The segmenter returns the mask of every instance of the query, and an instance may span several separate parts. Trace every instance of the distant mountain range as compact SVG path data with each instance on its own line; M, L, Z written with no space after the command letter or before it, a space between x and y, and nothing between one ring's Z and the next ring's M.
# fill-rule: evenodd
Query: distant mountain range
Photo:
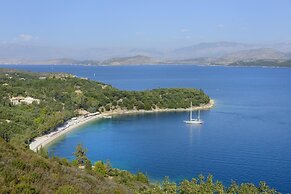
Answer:
M264 45L254 44L247 44L231 42L214 42L212 43L202 43L182 48L164 51L165 50L147 49L110 48L76 49L72 49L45 47L28 45L10 44L4 44L0 45L0 64L71 64L94 65L119 65L160 64L188 64L211 65L250 65L259 66L258 62L263 66L290 66L291 56L291 42L288 42Z
M246 44L230 42L216 42L212 43L202 43L174 50L166 54L168 58L173 59L183 59L192 58L211 57L221 57L227 54L243 50L258 48L258 46Z

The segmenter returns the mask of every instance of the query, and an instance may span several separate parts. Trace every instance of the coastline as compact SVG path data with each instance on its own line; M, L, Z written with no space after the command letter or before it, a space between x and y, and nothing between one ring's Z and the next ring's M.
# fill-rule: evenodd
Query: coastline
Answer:
M101 114L97 115L88 117L81 116L76 118L76 120L73 120L71 119L67 121L62 125L61 126L56 128L56 130L48 134L34 138L32 142L29 144L29 148L34 151L36 152L40 147L44 147L56 139L70 131L76 128L93 120L100 118L102 118L102 115Z
M63 63L57 64L59 63L55 64L47 63L48 64L42 63L43 64L35 63L28 63L30 64L24 63L14 63L16 64L10 63L0 63L0 66L6 66L1 68L11 68L8 66L25 66L29 65L36 66L51 66L66 65L75 66L92 67L97 66L95 67L102 66L109 66L113 67L128 66L171 66L177 66L181 65L190 66L209 67L222 67L231 68L229 67L238 68L242 68L246 67L255 68L291 68L291 66L284 66L276 65L272 66L266 65L237 65L217 64L206 64L186 63L168 63L148 64L118 64L120 65L106 64L91 65L81 64L61 64Z
M190 111L191 109L189 108L179 108L175 109L163 109L145 110L115 110L107 112L103 112L102 115L105 116L119 115L126 114L134 114L147 113L151 113L168 112L179 112ZM198 110L207 110L213 108L214 104L215 106L215 102L212 98L208 104L200 105L202 106L192 107L192 108L193 111Z
M67 121L61 126L57 127L56 130L48 134L34 138L34 140L29 144L29 148L36 153L39 148L47 146L50 143L69 132L76 128L89 122L94 120L99 119L105 118L109 116L127 114L137 114L148 113L169 112L181 112L188 111L191 109L189 108L180 108L176 109L165 109L143 110L115 110L101 113L101 114L90 116L84 117L86 116L81 116L73 118ZM192 110L205 110L212 109L215 104L215 102L212 98L209 103L196 107L192 107Z

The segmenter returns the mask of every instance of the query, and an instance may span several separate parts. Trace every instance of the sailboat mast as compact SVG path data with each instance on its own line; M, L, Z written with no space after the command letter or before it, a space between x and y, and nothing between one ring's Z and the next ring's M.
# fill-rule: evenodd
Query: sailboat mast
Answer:
M192 103L191 101L190 108L190 117L189 119L191 122L192 118Z
M198 110L198 120L200 120L200 110Z
M190 110L190 114L189 119L191 122L192 118L192 110Z

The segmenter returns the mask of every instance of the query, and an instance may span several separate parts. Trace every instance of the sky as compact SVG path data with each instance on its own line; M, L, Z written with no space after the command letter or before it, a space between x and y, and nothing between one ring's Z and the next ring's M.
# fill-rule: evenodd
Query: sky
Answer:
M157 48L181 47L203 42L228 41L250 43L269 43L291 41L291 0L285 0L101 0L0 0L0 43L16 43L73 48L112 47Z

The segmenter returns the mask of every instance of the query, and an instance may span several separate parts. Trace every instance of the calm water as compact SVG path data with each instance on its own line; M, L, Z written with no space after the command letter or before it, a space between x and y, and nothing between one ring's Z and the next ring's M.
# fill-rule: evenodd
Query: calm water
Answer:
M11 66L20 69L40 71L68 72L79 76L86 77L108 83L120 89L137 90L165 87L190 87L201 88L217 101L214 109L202 112L201 117L206 122L202 126L186 125L182 121L188 118L188 112L179 112L122 116L117 116L112 119L95 121L87 124L71 132L49 147L50 151L59 156L71 159L74 148L78 143L82 143L89 150L88 155L92 161L110 159L113 166L135 172L139 170L145 172L154 180L159 180L168 175L173 180L177 181L181 179L195 177L201 173L205 175L211 173L216 178L227 184L232 180L240 182L253 182L257 184L260 180L265 180L268 184L282 192L291 192L291 69L285 68L236 68L185 66L132 66L118 67L46 66Z

